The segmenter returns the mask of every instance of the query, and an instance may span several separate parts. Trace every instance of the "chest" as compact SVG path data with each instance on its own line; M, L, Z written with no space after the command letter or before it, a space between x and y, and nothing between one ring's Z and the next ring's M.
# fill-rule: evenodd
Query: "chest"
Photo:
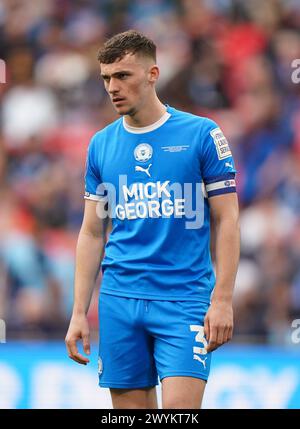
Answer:
M164 182L167 181L173 184L198 183L202 181L201 175L199 151L196 139L191 138L187 139L183 136L180 138L175 138L167 135L160 137L150 136L148 137L136 135L121 139L122 136L116 141L111 142L107 141L102 154L99 160L102 182L111 183L119 189L120 179L123 184L125 180L130 185L134 183Z

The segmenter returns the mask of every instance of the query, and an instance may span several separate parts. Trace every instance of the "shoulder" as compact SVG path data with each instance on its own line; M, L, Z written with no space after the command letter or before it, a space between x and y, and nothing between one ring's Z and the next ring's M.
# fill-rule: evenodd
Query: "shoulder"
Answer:
M116 133L119 128L121 124L122 118L120 118L115 121L109 124L103 128L97 131L92 137L90 141L90 146L96 146L102 143L106 138L112 134Z
M196 115L192 113L179 110L178 110L174 108L169 108L170 112L174 118L184 126L191 126L196 128L203 133L208 133L213 130L219 127L217 123L211 119L207 117L201 116Z

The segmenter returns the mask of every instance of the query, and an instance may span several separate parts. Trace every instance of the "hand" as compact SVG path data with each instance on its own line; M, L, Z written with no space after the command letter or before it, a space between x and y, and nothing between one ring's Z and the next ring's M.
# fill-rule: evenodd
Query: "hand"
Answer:
M229 301L212 301L204 320L204 333L208 342L207 350L208 352L212 351L216 349L223 344L231 340L233 332L233 314L232 303Z
M71 319L69 327L65 340L66 345L68 352L69 357L78 363L86 365L90 361L87 358L79 353L77 347L77 341L82 339L83 343L84 352L88 355L90 354L90 344L89 327L86 315L82 314L83 315L73 315Z

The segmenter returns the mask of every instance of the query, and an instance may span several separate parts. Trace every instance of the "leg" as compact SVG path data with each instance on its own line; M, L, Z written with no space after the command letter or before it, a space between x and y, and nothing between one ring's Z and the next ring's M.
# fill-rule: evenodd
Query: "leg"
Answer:
M210 369L211 357L211 352L206 351L207 341L204 335L204 319L208 305L204 303L183 301L151 301L149 308L149 318L148 329L155 339L154 346L154 355L156 367L162 384L162 404L164 409L182 408L199 409L201 406L203 396Z
M162 381L162 409L197 409L201 408L202 400L206 384L206 381L198 378L188 377L165 377Z
M157 373L153 356L153 340L144 329L141 323L141 318L143 314L145 305L143 300L130 298L126 298L100 293L99 310L100 323L99 330L99 359L98 363L99 381L99 387L110 388L112 400L114 408L135 408L146 408L149 406L154 407L156 403L154 399L155 388L151 394L152 386L157 385Z
M110 392L114 409L157 409L158 407L155 387L149 387L151 388L135 389L110 389Z

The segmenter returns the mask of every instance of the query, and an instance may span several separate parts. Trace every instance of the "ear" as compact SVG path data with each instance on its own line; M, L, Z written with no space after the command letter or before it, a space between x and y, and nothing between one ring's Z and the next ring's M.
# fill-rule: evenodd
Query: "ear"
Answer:
M148 75L148 79L149 83L154 84L155 84L158 79L159 75L159 67L157 65L153 65L149 70Z

